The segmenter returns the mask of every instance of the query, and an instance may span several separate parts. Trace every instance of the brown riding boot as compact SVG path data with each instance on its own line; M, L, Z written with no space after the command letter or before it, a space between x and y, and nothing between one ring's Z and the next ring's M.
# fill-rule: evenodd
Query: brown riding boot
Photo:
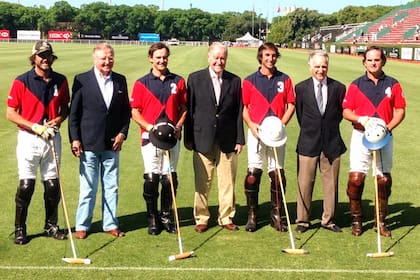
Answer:
M277 171L270 171L269 175L271 182L270 190L271 192L271 208L270 215L271 219L270 225L278 231L281 232L287 232L287 226L282 223L281 217L281 213L283 201L283 198L280 186L279 176L277 175ZM283 170L281 170L281 178L284 190L285 192L286 185L286 181Z
M387 215L388 201L389 195L390 197L391 191L392 179L389 173L384 173L383 176L377 176L378 189L379 207L379 216L380 230L380 234L385 237L389 237L391 236L391 232L387 227L385 223L385 219ZM377 230L376 207L375 210L375 221L374 230L377 231Z
M245 194L247 200L248 214L248 218L245 229L249 232L253 232L257 230L257 221L258 201L258 197L260 181L262 173L261 169L254 168L250 168L247 173L244 184L244 188Z
M363 232L362 223L362 211L361 200L354 200L350 199L350 209L352 221L352 235L356 236L360 236Z
M257 219L258 199L258 193L256 192L246 192L247 203L248 209L248 218L245 229L249 232L253 232L257 230Z
M349 202L350 213L352 220L352 235L356 236L360 236L363 232L362 223L363 214L362 209L362 201L361 199L364 187L365 174L361 172L350 172L347 187L347 194L349 198L350 204Z

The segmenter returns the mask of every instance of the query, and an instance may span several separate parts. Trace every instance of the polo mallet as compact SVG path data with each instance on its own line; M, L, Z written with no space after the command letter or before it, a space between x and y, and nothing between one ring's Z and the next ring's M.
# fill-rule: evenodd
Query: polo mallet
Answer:
M66 225L68 229L70 238L71 247L73 255L73 258L67 257L62 258L63 261L70 264L91 264L91 260L87 258L83 259L84 258L78 258L76 252L75 246L73 238L70 224L68 215L67 208L64 196L63 186L61 182L59 171L57 156L54 141L55 140L51 139L49 141L52 151L57 175L60 187L60 190L62 205L64 213Z
M376 150L372 150L373 160L372 158L373 164L372 164L374 180L375 196L375 210L376 216L377 238L377 246L378 252L374 253L367 253L367 257L375 258L390 257L394 255L394 253L392 252L382 252L381 247L381 235L380 233L381 229L379 215L379 199L378 188L377 175L376 154Z
M194 252L192 251L187 252L183 252L182 239L181 240L180 226L177 207L176 201L176 197L174 187L172 175L171 171L169 166L168 177L170 182L172 199L173 201L173 207L175 219L177 230L177 236L179 248L179 254L177 254L169 256L169 261L171 261L183 259L188 258L192 256ZM168 161L170 166L170 157L169 152L167 149L165 152Z
M310 253L307 250L303 249L296 249L295 246L294 239L291 226L287 205L284 188L283 183L281 177L279 162L277 152L275 147L273 147L273 151L275 159L276 169L277 171L280 184L280 188L283 199L283 204L285 211L287 223L291 246L291 248L283 248L282 251L284 253L298 255L302 255Z

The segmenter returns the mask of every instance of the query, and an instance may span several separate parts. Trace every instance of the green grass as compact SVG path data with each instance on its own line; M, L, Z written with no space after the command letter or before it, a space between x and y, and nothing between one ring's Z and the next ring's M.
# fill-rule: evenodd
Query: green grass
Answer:
M71 279L103 278L142 279L275 279L354 279L362 277L368 279L418 279L420 275L419 265L420 259L419 246L420 196L418 182L418 126L416 122L420 105L418 91L420 64L389 61L384 69L389 74L399 79L404 89L408 103L406 120L394 132L394 148L393 191L390 201L388 220L393 231L393 238L382 238L382 250L392 250L395 254L393 258L371 259L366 257L366 253L377 251L376 235L371 228L373 216L373 180L367 179L363 200L366 218L365 233L358 238L351 236L346 191L348 164L348 152L342 156L337 223L345 230L341 235L319 229L322 201L322 191L317 183L313 198L313 229L301 235L294 233L296 247L309 250L310 254L303 256L281 254L281 248L290 248L289 234L276 232L269 225L269 193L268 178L264 172L260 195L259 230L254 233L245 232L246 207L242 184L246 170L246 151L241 155L236 186L237 204L236 222L241 226L240 232L227 232L216 225L217 203L217 188L212 189L210 200L211 220L209 232L201 234L195 233L192 212L194 189L191 151L181 150L178 172L180 184L177 200L181 222L181 231L184 251L195 250L195 257L169 263L168 256L179 252L176 236L164 232L158 236L148 236L144 201L142 197L143 169L139 146L138 129L133 122L121 155L121 182L118 213L121 227L127 234L125 238L115 239L101 232L100 202L96 207L92 232L86 240L75 240L78 257L90 257L93 263L88 266L69 265L61 261L62 256L72 257L70 242L51 240L41 236L44 217L42 184L38 179L28 216L28 234L34 238L25 246L14 245L11 234L14 229L14 197L17 184L16 141L16 127L4 118L6 105L0 106L0 134L1 138L0 217L0 269L2 279L35 279L49 277ZM11 82L19 74L29 69L30 44L18 43L0 43L0 96L5 102ZM66 75L71 83L75 74L90 69L92 65L91 51L94 45L68 44L55 43L53 47L59 58L54 65L55 70ZM62 127L63 147L61 177L71 222L73 226L78 197L78 160L71 155L66 124ZM134 81L150 70L146 47L132 46L115 46L116 56L115 71L125 74L131 88ZM207 47L172 47L169 69L187 78L188 73L207 66ZM288 137L286 158L287 198L291 221L295 220L296 204L296 155L295 150L298 131L295 116L287 127ZM347 84L364 72L360 57L353 56L331 55L329 75ZM281 50L282 57L278 62L279 69L289 74L295 83L308 77L307 54L301 50ZM233 49L229 50L228 69L243 78L257 70L256 49ZM342 133L348 147L351 129L348 122L342 121ZM65 227L64 216L60 214L60 227Z

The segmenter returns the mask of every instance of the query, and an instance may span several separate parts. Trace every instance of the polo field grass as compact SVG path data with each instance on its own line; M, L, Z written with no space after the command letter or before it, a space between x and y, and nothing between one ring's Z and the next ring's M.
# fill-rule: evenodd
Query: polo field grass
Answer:
M407 100L406 118L394 132L394 158L392 195L389 200L388 223L392 232L392 238L381 238L382 252L394 251L394 257L373 259L366 257L367 253L377 252L377 236L373 230L374 196L374 184L372 176L367 176L363 197L364 219L364 233L359 237L351 236L351 223L346 192L349 163L349 151L342 155L339 184L339 199L336 222L344 231L339 234L320 228L323 194L318 178L314 189L312 209L312 228L301 235L295 232L297 178L296 163L296 144L299 131L296 116L288 123L285 168L287 181L286 196L296 248L309 250L307 255L293 255L282 253L281 249L290 248L289 234L276 232L269 224L270 194L268 176L264 169L260 190L258 218L258 230L253 233L246 232L247 210L243 184L247 168L247 146L240 156L236 185L236 215L234 220L241 230L234 232L225 230L217 225L217 189L215 184L211 191L209 201L211 216L208 231L199 234L194 231L193 207L194 181L191 152L182 147L178 165L179 185L177 199L183 247L184 251L194 251L193 257L169 262L168 257L179 253L177 235L164 232L157 236L147 235L146 206L143 197L143 163L140 152L139 127L132 121L129 134L121 152L118 215L121 229L127 234L121 239L101 232L101 194L99 190L91 229L86 240L75 240L77 257L92 259L91 265L72 265L62 261L62 257L72 257L70 240L60 241L43 236L44 216L43 185L38 177L28 214L27 227L30 243L20 246L14 244L15 193L18 183L16 153L17 127L6 119L6 101L12 79L31 68L28 58L33 44L0 42L0 95L4 103L0 108L1 161L0 196L0 273L2 279L37 279L41 278L86 279L246 279L381 279L420 279L420 227L420 190L418 182L420 175L418 167L420 150L419 142L420 134L417 123L420 105L420 64L389 60L384 68L385 73L399 80ZM53 66L54 70L67 76L71 88L75 74L89 70L93 66L92 55L93 44L52 43L57 59ZM62 138L61 180L71 224L73 228L79 193L78 159L71 154L66 120L60 129ZM113 71L126 75L130 94L133 82L151 69L147 57L148 47L135 45L115 45L115 63ZM172 46L168 69L187 78L189 73L207 66L207 47ZM330 54L329 76L347 84L364 73L361 56ZM307 50L280 49L281 55L276 66L289 75L295 84L311 76L307 66ZM230 48L226 69L244 78L258 69L256 48ZM348 149L352 126L344 119L341 125L342 135ZM63 211L60 203L59 223L61 228L66 229Z

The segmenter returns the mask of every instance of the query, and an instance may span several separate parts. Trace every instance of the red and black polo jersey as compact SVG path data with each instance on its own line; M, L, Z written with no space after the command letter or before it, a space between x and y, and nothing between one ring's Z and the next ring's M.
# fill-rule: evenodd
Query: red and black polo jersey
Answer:
M162 80L154 75L151 72L137 80L134 82L130 104L131 108L137 108L148 123L154 124L159 117L165 116L174 123L177 123L179 119L179 109L181 105L186 105L187 99L187 93L185 81L182 77L168 71L164 79ZM143 131L143 130L140 131L140 135Z
M288 103L295 103L295 95L292 81L288 75L276 69L271 78L264 75L259 70L247 77L243 82L242 94L244 106L248 106L251 120L255 123L260 124L266 116L276 116L281 119L286 111Z
M394 108L405 108L406 102L401 86L397 80L384 74L381 76L376 85L373 81L368 78L367 73L351 83L347 91L347 93L343 102L343 108L353 110L358 116L378 117L388 123L392 120L393 116Z
M56 72L51 71L48 82L44 81L44 79L36 74L34 67L31 70L19 76L13 81L9 94L7 102L7 106L17 109L21 116L25 119L35 123L43 124L44 120L50 120L59 116L60 108L62 106L67 106L70 100L68 82L65 76Z

